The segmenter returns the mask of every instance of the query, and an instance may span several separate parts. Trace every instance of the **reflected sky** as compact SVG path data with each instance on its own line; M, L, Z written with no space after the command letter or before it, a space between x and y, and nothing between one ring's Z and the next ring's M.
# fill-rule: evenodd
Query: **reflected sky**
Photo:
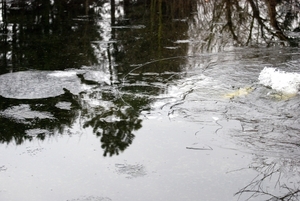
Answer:
M12 198L10 188L20 189L18 195L13 197L17 199L24 197L33 200L45 199L50 200L69 200L79 198L83 196L107 197L113 200L121 200L125 199L134 200L172 199L176 200L201 198L212 200L219 200L223 198L231 199L233 194L238 191L240 186L246 185L245 177L255 176L254 172L247 170L237 174L240 169L244 168L251 156L228 149L224 150L218 147L219 142L213 135L214 128L206 130L209 135L202 139L196 139L194 134L198 129L198 125L187 123L171 123L167 119L158 121L145 121L144 125L135 141L127 151L117 157L102 158L102 151L94 135L79 134L84 130L77 130L78 134L59 136L40 142L24 143L24 146L20 146L11 151L10 146L1 148L1 155L3 166L3 179L7 181L5 185L1 186L1 198ZM201 151L186 149L186 146L190 146L196 142L210 145L214 150L206 151ZM38 193L27 194L32 189L36 189ZM87 129L83 132L92 132ZM158 122L161 126L157 127Z

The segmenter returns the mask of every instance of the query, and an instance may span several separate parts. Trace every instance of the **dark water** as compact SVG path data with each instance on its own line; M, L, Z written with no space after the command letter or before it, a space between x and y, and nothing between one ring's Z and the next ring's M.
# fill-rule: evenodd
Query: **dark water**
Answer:
M29 1L24 3L12 1L1 1L0 62L0 200L65 200L119 201L124 200L299 200L300 165L299 151L299 95L280 92L260 84L258 78L264 67L272 67L295 74L299 73L299 2L291 0L278 3L271 1L206 1L202 0L170 1L111 1L73 1ZM281 83L282 79L276 77L275 81Z

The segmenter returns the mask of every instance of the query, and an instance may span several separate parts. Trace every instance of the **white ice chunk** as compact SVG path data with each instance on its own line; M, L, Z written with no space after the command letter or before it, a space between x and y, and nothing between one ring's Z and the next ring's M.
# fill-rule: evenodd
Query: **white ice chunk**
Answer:
M55 71L52 73L48 74L49 76L60 77L69 77L76 76L77 72L76 74L76 71Z
M286 94L295 94L298 92L300 85L300 74L296 73L291 73L282 71L275 68L271 68L265 67L261 72L258 79L260 84L270 87L275 90Z

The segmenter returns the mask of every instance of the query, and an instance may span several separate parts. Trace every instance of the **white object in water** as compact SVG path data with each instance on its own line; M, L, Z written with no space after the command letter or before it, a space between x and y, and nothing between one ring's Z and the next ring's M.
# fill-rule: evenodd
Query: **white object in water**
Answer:
M76 76L77 72L76 74L76 71L55 71L52 73L47 74L50 76L59 77L69 77Z
M285 94L296 94L298 91L300 87L300 74L296 73L291 73L282 71L275 68L271 68L265 67L261 72L258 79L259 79L259 83L272 88L273 89L279 92L281 92Z

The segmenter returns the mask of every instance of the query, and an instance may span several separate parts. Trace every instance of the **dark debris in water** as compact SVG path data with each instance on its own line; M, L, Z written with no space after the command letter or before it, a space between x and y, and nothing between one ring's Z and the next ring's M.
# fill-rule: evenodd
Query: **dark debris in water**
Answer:
M3 165L1 166L0 167L0 173L2 171L6 171L8 169Z
M31 156L35 156L40 153L45 149L41 147L26 147L26 151L25 151L22 153L20 154L27 154Z
M208 146L204 146L202 147L186 147L186 149L191 150L213 150L212 147Z
M125 164L115 164L116 170L118 174L123 174L127 176L125 177L130 179L145 176L147 174L144 166L140 164L134 164L132 165L124 163Z

